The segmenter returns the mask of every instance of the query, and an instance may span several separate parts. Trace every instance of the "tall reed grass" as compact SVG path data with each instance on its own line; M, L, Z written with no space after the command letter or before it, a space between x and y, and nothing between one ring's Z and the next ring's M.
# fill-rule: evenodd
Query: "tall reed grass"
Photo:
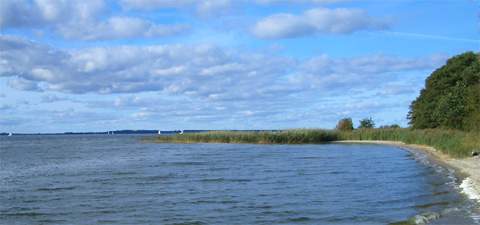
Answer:
M297 129L299 130L290 130L274 132L250 132L228 131L217 131L198 133L194 133L160 136L154 138L155 142L184 143L242 143L265 144L316 144L338 140L338 135L336 131L320 130Z
M319 129L306 129L288 130L276 132L249 132L217 131L211 132L182 134L167 136L158 136L153 139L155 142L168 143L241 143L264 144L319 144L342 140L373 140L400 141L409 144L415 144L432 146L440 151L453 157L460 158L469 156L473 150L480 151L480 133L465 132L454 130L443 130L437 129L419 130L415 130L404 128L389 128L385 129L360 129L352 131L321 130Z

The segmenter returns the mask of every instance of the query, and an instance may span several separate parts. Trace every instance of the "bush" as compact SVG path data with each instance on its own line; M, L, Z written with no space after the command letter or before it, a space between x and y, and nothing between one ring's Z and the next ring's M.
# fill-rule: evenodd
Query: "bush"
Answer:
M340 131L352 131L353 129L353 123L351 118L342 118L344 119L339 120L337 124L336 129Z
M361 129L370 129L375 127L375 124L372 118L366 118L361 120L360 119L360 124L358 128Z

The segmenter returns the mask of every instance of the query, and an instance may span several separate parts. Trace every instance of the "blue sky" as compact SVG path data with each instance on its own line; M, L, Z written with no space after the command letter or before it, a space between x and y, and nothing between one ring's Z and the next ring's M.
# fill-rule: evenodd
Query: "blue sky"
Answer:
M121 129L269 129L298 128L333 128L338 120L345 117L352 117L356 125L361 118L371 117L380 125L396 123L407 126L406 116L409 105L423 87L425 78L436 68L444 64L449 57L468 51L478 51L480 47L478 22L480 2L472 0L257 0L123 0L119 1L101 0L77 1L43 0L0 0L0 132L40 132L99 131Z

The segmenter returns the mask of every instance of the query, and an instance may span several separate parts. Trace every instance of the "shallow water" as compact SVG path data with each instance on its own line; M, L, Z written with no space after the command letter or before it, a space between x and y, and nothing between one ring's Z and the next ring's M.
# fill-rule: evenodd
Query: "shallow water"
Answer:
M419 213L448 211L437 223L473 224L472 213L476 206L458 191L458 182L451 171L431 163L424 155L385 145L355 145L337 144L315 145L245 145L223 144L156 144L139 142L139 136L123 135L79 135L75 136L24 136L0 137L0 224L385 224L404 220Z

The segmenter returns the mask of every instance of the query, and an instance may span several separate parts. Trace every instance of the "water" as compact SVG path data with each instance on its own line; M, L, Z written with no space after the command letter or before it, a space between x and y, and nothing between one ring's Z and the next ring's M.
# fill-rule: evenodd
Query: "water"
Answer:
M422 154L412 153L392 146L331 144L321 145L245 145L223 144L156 144L139 142L139 136L119 135L80 135L76 136L24 136L0 137L0 224L245 224L385 224L404 220L419 213L448 211L437 223L473 224L471 216L476 205L459 193L457 180L449 170L431 163Z

